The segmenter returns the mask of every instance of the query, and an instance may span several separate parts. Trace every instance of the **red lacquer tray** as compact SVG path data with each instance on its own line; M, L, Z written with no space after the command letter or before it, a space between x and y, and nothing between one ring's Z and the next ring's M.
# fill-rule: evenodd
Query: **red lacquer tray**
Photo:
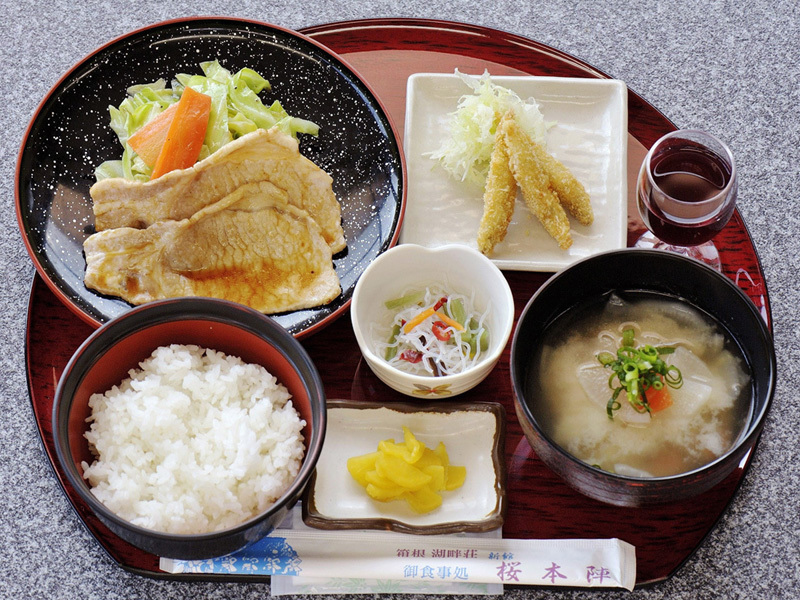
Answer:
M726 509L745 473L752 452L726 480L700 497L684 502L642 509L621 509L593 501L571 490L535 457L515 418L509 371L509 346L497 367L483 383L458 399L502 402L508 415L506 444L508 507L503 536L510 538L618 537L637 546L637 586L667 579L695 551ZM399 132L403 132L407 76L416 72L452 72L454 68L477 73L486 68L494 75L530 75L607 78L605 74L574 58L528 39L475 26L440 21L382 19L320 25L302 31L342 55L364 78L384 104ZM155 577L216 579L214 575L168 575L158 569L158 558L135 548L115 536L92 515L63 478L55 456L51 427L51 410L56 383L70 356L93 330L58 301L37 274L33 282L27 327L26 356L31 400L45 450L68 497L81 519L113 560L127 570ZM363 363L347 315L302 342L317 364L329 398L377 401L402 401L408 399L383 385ZM766 322L772 324L764 276L746 226L737 211L717 240L724 270L758 306ZM631 197L632 184L647 147L675 126L634 92L629 92L629 243L644 230ZM536 289L550 276L542 273L506 272L515 297L517 316Z

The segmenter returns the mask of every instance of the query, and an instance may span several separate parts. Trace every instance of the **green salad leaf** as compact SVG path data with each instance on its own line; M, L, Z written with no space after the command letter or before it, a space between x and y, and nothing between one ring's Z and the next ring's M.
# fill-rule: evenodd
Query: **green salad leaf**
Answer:
M208 128L199 159L205 158L229 142L255 130L276 127L295 138L300 134L318 135L319 127L311 121L289 115L277 100L266 106L258 94L271 89L269 81L252 69L244 68L233 74L216 60L199 63L203 74L177 74L169 88L164 79L129 87L125 98L118 107L109 106L110 124L123 148L122 159L105 161L95 169L96 180L114 177L123 177L131 180L148 181L153 170L143 162L130 147L127 142L132 135L157 115L179 100L184 89L190 87L213 98Z

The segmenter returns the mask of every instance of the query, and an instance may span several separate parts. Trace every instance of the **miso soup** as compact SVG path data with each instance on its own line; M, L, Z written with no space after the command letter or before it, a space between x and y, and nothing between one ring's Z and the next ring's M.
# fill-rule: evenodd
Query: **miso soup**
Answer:
M699 468L723 454L733 446L746 427L751 411L752 386L747 364L739 349L720 325L694 307L669 297L642 293L611 295L602 301L576 308L549 327L532 360L527 383L531 407L544 432L557 444L576 458L610 472L635 477L657 477L673 475ZM608 405L613 391L609 381L612 371L597 359L601 352L617 353L625 329L633 329L637 345L673 348L673 352L662 356L663 360L679 369L683 380L679 388L669 388L671 404L660 410L637 410L628 402L624 392L618 397L619 407L609 416Z

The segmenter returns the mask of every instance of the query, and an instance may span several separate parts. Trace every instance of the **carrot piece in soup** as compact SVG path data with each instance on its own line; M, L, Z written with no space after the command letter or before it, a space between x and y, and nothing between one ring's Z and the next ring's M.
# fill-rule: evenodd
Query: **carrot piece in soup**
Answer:
M179 103L176 102L163 111L133 134L127 141L130 146L144 162L148 166L152 168L155 164L165 141Z
M666 385L658 390L652 388L646 391L646 395L649 407L651 412L658 412L671 406L673 402L671 395L667 386Z
M184 89L180 100L152 173L151 180L173 170L189 168L197 161L204 141L210 115L211 103L211 97L198 92L188 87Z

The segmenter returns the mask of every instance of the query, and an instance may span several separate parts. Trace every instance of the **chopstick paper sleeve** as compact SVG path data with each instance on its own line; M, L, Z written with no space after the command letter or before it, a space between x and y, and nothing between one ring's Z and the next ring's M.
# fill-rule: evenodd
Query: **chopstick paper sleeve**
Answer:
M395 580L469 582L517 585L616 588L634 589L636 573L635 547L619 539L571 539L529 540L450 536L421 536L375 531L319 531L280 529L232 555L205 561L186 561L161 558L160 568L169 573L214 573L266 575L301 575L311 577L346 578L366 577Z

